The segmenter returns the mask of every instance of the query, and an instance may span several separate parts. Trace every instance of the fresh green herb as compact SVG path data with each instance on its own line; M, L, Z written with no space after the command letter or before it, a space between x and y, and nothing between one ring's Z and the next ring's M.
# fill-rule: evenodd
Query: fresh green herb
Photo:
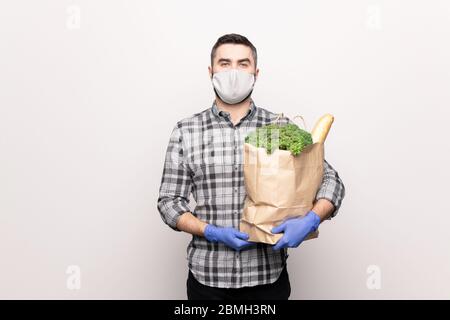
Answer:
M262 147L266 149L268 154L270 154L277 149L284 150L289 150L295 156L302 152L305 147L312 144L312 138L310 133L301 129L296 124L286 124L281 126L276 124L270 124L258 128L245 137L245 142L253 145L257 147Z

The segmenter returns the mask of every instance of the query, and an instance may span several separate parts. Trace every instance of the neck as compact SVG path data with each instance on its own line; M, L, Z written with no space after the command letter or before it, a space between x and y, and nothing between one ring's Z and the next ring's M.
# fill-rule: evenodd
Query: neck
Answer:
M240 103L231 105L224 102L220 99L216 97L216 104L219 110L223 111L228 112L230 113L230 117L233 124L237 124L247 113L250 107L251 103L251 99L250 97L241 102Z

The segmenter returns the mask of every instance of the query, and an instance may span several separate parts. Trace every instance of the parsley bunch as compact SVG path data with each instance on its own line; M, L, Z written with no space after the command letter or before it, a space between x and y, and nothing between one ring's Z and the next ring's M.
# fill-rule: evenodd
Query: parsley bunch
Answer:
M281 126L277 124L270 124L258 128L245 137L245 142L255 146L265 148L268 154L271 154L275 149L288 150L295 156L302 152L305 147L312 144L312 138L310 133L301 129L296 124L286 124Z

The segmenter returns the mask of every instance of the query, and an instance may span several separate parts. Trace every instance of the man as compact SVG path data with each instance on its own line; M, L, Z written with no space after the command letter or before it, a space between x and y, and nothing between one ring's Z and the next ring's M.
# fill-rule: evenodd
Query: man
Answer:
M287 220L273 229L272 233L283 233L282 238L274 245L248 242L248 235L238 230L245 197L245 189L243 175L243 144L246 133L273 121L278 115L256 105L250 97L258 74L256 49L246 37L236 34L227 34L218 39L211 52L211 65L208 69L216 97L211 107L178 122L173 129L167 149L158 202L158 209L164 222L175 230L187 232L193 235L187 249L189 269L187 284L187 299L289 299L291 289L286 268L287 248L298 247L308 234L317 229L319 223L336 215L345 194L344 186L336 171L325 160L323 181L317 194L313 208L306 216ZM191 192L196 202L195 210L191 210L188 205ZM283 123L289 123L290 119L282 118Z

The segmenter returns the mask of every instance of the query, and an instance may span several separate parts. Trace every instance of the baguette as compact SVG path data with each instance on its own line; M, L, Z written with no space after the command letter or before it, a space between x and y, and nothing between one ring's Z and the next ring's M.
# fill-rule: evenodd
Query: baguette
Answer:
M311 132L313 143L319 142L323 144L325 140L332 124L334 120L334 116L330 114L325 114L317 121L312 131Z

